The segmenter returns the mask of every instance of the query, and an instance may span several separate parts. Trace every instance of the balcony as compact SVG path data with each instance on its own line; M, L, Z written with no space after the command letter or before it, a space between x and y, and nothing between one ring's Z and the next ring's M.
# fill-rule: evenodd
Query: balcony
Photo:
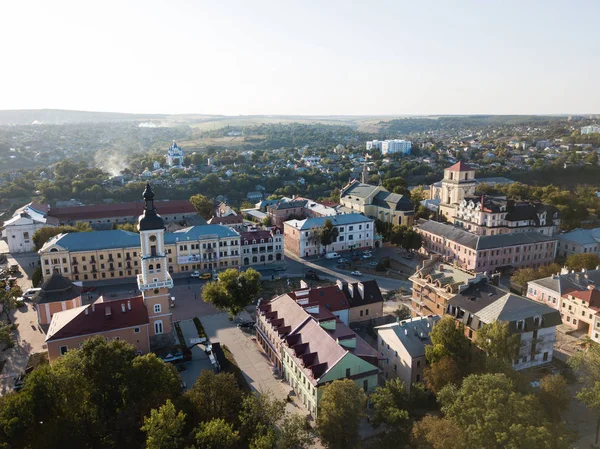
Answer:
M166 257L166 255L165 254L161 254L155 253L157 254L153 254L146 256L141 256L139 257L143 260L158 260Z
M163 281L151 282L144 284L143 282L142 275L138 273L137 278L138 289L141 291L145 291L160 288L173 288L173 281L169 273L166 271L166 280Z
M73 260L72 263L72 265L78 265L78 261L77 260Z

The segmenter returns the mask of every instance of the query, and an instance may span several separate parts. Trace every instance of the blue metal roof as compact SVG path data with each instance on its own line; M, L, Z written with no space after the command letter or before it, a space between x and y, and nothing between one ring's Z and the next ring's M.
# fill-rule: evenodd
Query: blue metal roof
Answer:
M331 220L334 226L346 225L358 223L369 223L374 221L374 220L358 213L353 213L349 214L342 214L333 216L329 216L310 218L303 220L297 222L300 230L310 229L314 227L323 227L325 220Z
M70 251L87 251L133 247L140 247L140 238L139 234L122 230L106 230L104 231L80 232L67 233L59 235L48 241L44 246L44 249L52 245L58 245ZM220 225L208 225L190 227L171 233L165 233L165 244L173 244L179 241L188 241L215 238L239 237L239 234L234 230L228 227Z

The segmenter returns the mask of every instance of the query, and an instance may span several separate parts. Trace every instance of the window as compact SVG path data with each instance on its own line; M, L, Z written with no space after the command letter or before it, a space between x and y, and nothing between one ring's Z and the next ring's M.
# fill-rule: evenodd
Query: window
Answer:
M160 313L161 311L161 305L159 304L155 304L154 307L154 313Z
M138 327L134 328L134 333L140 333L140 329L141 328Z
M419 361L418 359L416 364L417 368L419 368L421 363L420 359Z
M67 353L68 351L68 346L64 345L66 346L61 346L60 349L60 354L63 355Z
M160 321L155 321L154 326L155 335L156 334L162 334L163 332L163 322L159 320Z
M365 393L368 391L368 379L366 380L364 380L363 385L363 389Z
M416 377L416 382L420 382L420 374L417 374Z
M352 369L348 368L346 370L346 376L348 379L351 375L351 370Z

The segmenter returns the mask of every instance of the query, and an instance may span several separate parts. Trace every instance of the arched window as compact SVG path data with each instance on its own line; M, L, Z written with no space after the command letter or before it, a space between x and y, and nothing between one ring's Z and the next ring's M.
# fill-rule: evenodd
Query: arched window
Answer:
M263 255L260 256L260 261L263 262L265 261L265 256Z
M158 272L160 272L161 268L161 264L157 263L156 266L157 273Z
M154 265L152 264L151 263L148 267L149 271L152 272L153 272L154 268Z

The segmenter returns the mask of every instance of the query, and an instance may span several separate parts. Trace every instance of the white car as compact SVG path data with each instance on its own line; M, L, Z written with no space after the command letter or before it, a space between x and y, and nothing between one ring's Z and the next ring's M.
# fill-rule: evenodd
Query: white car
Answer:
M358 271L353 271L352 270L351 275L356 276L362 276L362 273L361 272L357 270Z
M23 299L30 300L34 298L41 290L41 288L31 288L29 289L23 293Z
M200 272L196 270L191 273L191 277L194 278L199 278L200 276Z

